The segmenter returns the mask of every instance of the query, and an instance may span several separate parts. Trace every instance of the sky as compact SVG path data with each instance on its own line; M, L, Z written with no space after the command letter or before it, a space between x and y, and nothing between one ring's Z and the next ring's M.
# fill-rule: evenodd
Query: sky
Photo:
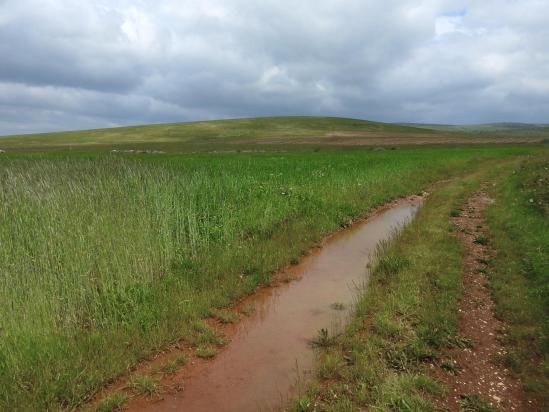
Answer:
M0 135L169 122L275 115L329 115L392 122L475 123L507 121L549 123L549 0L260 0L163 0L137 1L115 0L0 0Z

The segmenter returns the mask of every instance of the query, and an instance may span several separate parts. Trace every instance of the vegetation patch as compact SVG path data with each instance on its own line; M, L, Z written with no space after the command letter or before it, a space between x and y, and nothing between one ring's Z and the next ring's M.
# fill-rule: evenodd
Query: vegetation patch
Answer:
M128 398L127 394L116 392L104 398L98 402L95 408L95 412L110 412L122 410Z
M330 334L328 330L324 328L321 328L318 333L316 337L312 339L311 344L314 347L322 348L326 348L332 346L335 342L336 336Z
M207 359L210 358L214 357L217 353L216 349L214 347L207 345L202 345L197 348L195 353L198 357Z
M496 313L510 325L506 335L506 344L510 350L499 359L511 370L520 377L526 389L534 393L544 404L549 404L549 183L549 157L544 156L524 161L491 190L496 200L487 210L487 217L492 233L492 243L498 252L495 258L490 262L489 278L496 304Z
M491 405L486 401L476 395L462 395L459 401L460 407L462 412L498 412L499 410Z
M139 374L132 377L129 382L128 387L137 394L142 395L152 395L160 393L160 385L157 380L156 380L150 376L142 374Z
M169 360L165 363L162 366L162 371L165 373L170 375L176 373L177 369L181 366L185 365L187 361L186 356L183 354L177 354L173 359Z
M226 310L213 310L211 314L214 317L220 322L224 324L234 323L237 319L238 318L238 314L237 313Z

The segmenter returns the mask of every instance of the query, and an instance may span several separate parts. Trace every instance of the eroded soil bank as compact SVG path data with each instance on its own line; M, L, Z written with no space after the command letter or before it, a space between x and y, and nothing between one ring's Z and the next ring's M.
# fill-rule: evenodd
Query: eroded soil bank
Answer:
M311 339L315 338L321 329L326 329L333 335L345 325L358 291L363 287L367 278L367 265L374 256L378 243L391 237L394 231L413 218L422 201L421 197L411 197L394 203L367 219L329 237L322 246L307 256L298 264L287 269L287 277L297 279L275 288L264 288L246 299L245 304L254 307L253 314L236 324L231 342L216 358L197 367L185 368L181 375L181 391L164 394L161 400L137 399L128 405L130 410L141 411L245 411L269 410L281 408L311 376L315 353L311 346Z

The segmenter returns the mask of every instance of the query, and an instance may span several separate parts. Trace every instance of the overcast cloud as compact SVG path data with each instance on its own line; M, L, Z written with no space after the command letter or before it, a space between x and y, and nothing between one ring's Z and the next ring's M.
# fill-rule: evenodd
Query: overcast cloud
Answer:
M549 122L549 0L410 0L298 0L158 0L154 1L0 0L0 134L235 117L293 114L343 116L385 121L464 123L504 121Z

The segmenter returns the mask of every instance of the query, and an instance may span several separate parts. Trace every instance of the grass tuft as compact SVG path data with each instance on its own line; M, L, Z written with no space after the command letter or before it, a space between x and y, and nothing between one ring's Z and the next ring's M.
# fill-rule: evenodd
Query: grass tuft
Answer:
M95 408L95 412L111 412L121 410L128 398L126 394L118 392L109 395L104 398L98 402Z
M494 407L489 403L476 395L462 395L459 401L460 407L462 412L498 412L498 409Z
M238 314L230 311L224 310L216 310L212 311L212 316L213 316L219 321L224 324L234 323L237 319L238 318Z
M129 383L128 387L138 394L143 395L154 395L160 393L160 384L153 378L147 375L138 374L131 377Z
M202 345L197 348L195 353L198 357L207 359L210 358L214 357L217 353L216 349L214 347L207 345Z
M314 347L323 348L327 348L334 345L336 337L334 336L330 336L329 332L327 329L323 328L318 331L317 335L313 340L312 338L311 345Z
M176 373L178 368L181 366L185 365L187 361L186 356L183 354L178 354L172 359L167 361L167 362L162 365L162 371L167 374L171 375Z
M489 242L489 240L487 236L483 235L478 235L480 236L476 236L473 241L475 243L483 245L487 245Z

